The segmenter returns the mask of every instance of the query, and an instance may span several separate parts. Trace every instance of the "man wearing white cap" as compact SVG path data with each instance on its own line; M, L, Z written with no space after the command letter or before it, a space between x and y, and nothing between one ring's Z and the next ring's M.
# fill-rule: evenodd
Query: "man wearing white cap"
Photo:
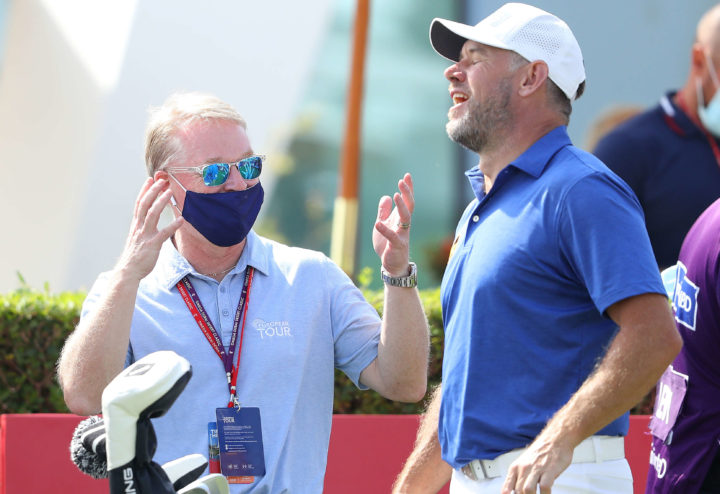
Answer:
M572 103L584 90L585 74L581 50L569 27L558 18L535 7L514 3L506 4L474 27L436 18L430 26L432 48L454 63L445 71L453 104L446 129L450 138L478 154L479 164L466 173L476 196L461 217L440 291L446 332L442 388L437 390L421 425L415 449L395 484L395 493L437 492L451 477L450 493L570 493L632 493L632 477L624 453L623 437L629 429L627 411L645 395L681 347L645 228L641 208L632 190L595 157L573 146L566 132Z

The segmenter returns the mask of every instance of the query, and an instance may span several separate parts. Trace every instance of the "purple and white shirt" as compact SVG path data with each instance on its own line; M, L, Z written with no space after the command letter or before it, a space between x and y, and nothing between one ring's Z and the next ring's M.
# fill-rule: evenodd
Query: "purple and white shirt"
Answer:
M651 424L653 434L646 493L677 493L692 494L698 492L720 447L720 295L720 199L702 213L686 236L680 252L673 296L673 305L677 327L682 336L684 347L658 383L655 408Z

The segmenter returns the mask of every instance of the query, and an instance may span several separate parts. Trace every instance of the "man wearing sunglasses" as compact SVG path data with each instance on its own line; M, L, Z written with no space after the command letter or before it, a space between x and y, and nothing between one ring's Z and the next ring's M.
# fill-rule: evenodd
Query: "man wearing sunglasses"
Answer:
M415 265L409 262L409 229L414 203L411 175L400 180L394 196L381 198L372 241L381 261L386 297L382 321L345 274L322 253L286 246L258 236L251 230L264 198L261 180L264 158L251 147L244 120L231 106L211 96L192 93L174 95L151 116L147 131L146 160L149 175L136 201L132 224L123 253L114 269L100 276L87 297L78 327L67 340L57 369L67 405L75 413L92 414L100 410L103 387L126 366L155 351L171 350L191 361L193 378L167 415L153 421L159 439L154 459L159 463L201 450L220 451L219 466L231 484L231 492L322 492L331 423L334 369L343 370L361 389L372 388L391 400L416 401L425 395L428 351L428 329L416 287ZM168 206L176 218L166 226L159 226L160 214Z

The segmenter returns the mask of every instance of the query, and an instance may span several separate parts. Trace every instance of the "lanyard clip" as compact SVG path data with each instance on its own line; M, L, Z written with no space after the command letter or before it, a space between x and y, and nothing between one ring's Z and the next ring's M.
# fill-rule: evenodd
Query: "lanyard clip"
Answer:
M242 409L241 408L241 405L237 396L233 393L232 393L229 400L228 407L230 408L234 407L238 410Z

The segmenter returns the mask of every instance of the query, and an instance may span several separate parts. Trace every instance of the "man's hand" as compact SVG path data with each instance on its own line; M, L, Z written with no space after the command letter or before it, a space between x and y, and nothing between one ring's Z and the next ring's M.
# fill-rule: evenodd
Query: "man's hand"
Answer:
M113 271L109 273L103 296L97 302L92 312L82 319L75 330L66 341L58 365L58 378L61 384L67 406L72 412L83 415L99 413L103 389L123 368L128 347L130 329L139 282L151 272L157 262L161 246L182 224L182 217L177 218L166 227L158 231L158 221L163 208L169 203L171 193L166 180L155 180L147 178L136 201L133 219L123 252Z
M413 184L411 175L407 173L398 183L399 192L395 193L392 199L388 196L383 196L379 202L378 213L373 232L373 246L380 259L385 270L392 276L403 276L408 274L409 256L409 231L411 219L415 204L413 193ZM394 200L395 208L391 208Z
M665 295L654 293L646 293L619 301L608 308L607 313L620 328L602 360L576 393L553 417L524 454L512 464L501 493L508 494L514 490L516 494L535 493L539 485L541 494L549 494L554 481L571 464L574 447L628 410L646 394L680 350L682 343Z
M178 217L166 227L158 231L158 222L163 209L170 202L171 192L167 180L161 179L156 181L149 177L145 182L136 200L132 222L125 246L117 265L116 269L123 271L130 277L138 281L148 275L154 267L157 261L161 247L164 241L171 237L182 224L184 218Z
M361 373L360 382L378 392L386 398L397 401L415 402L421 400L427 389L427 367L429 348L429 332L426 318L416 287L393 287L384 290L385 294L383 318L377 357ZM410 174L406 174L398 184L399 191L394 194L395 209L389 196L380 198L377 220L373 232L373 244L385 271L392 276L396 277L409 275L409 229L414 204L412 180Z
M538 486L541 494L551 494L551 487L555 480L571 463L574 449L571 444L554 444L541 434L511 466L508 472L502 490L502 494L536 494Z

